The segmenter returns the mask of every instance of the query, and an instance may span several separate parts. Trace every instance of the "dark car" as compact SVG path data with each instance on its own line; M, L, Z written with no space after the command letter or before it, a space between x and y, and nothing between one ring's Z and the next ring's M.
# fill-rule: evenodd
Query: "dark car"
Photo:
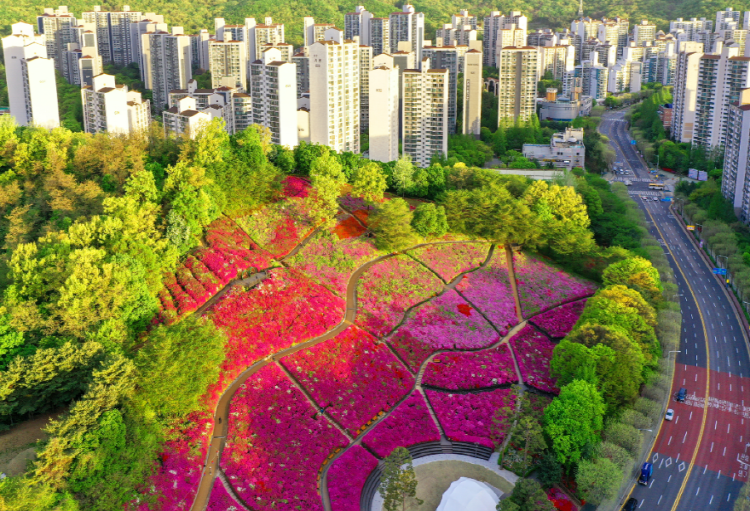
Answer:
M646 485L649 483L653 470L653 466L651 463L645 462L641 469L641 474L638 480L638 484Z
M622 509L622 511L635 511L637 508L638 501L634 498L630 498L625 504Z
M687 389L685 388L680 388L676 396L676 401L680 402L684 402L686 399L687 393Z

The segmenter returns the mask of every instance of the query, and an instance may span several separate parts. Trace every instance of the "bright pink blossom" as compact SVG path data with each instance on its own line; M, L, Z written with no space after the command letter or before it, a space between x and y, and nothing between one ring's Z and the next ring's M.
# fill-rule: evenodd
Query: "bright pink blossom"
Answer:
M209 501L207 506L206 511L241 511L243 508L227 490L224 485L221 479L217 477L214 482Z
M308 391L318 405L325 408L331 417L356 437L367 422L374 419L381 412L388 412L394 404L410 391L414 384L414 379L384 344L376 344L373 336L352 325L335 337L326 341L283 358L281 362Z
M552 337L557 339L565 337L572 329L583 311L587 300L586 299L568 303L531 318L529 321Z
M523 380L526 384L547 392L558 394L559 390L556 385L556 379L550 376L550 363L555 345L547 337L530 325L527 325L510 340L511 346L515 353Z
M232 399L227 440L220 463L237 495L258 509L274 509L279 511L306 510L315 511L323 509L317 489L319 471L330 455L347 445L347 440L327 419L313 408L305 396L275 364L268 364L248 379Z
M422 262L437 273L444 281L449 282L453 280L461 273L477 268L486 260L490 244L484 243L442 243L420 247L410 251L409 254Z
M422 394L415 390L412 394L385 418L363 437L362 443L381 457L387 457L396 447L406 447L421 443L440 440L440 434L430 414Z
M341 456L333 462L327 474L328 491L333 511L360 511L360 499L362 490L368 476L378 464L378 460L365 449L359 445L354 445Z
M518 382L518 377L516 373L511 354L507 344L502 344L494 348L477 352L443 353L435 356L427 365L422 380L423 385L455 390L462 389L475 389L495 386Z

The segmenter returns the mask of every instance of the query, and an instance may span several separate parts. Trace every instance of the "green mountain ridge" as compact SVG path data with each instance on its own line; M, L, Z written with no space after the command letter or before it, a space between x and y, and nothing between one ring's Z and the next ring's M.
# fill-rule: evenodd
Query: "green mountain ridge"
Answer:
M286 24L286 41L297 46L302 43L302 18L313 15L317 22L333 22L343 29L345 13L353 11L357 5L363 5L377 16L383 17L402 8L402 1L336 2L329 0L263 0L251 1L229 0L208 0L201 2L190 2L183 0L133 0L129 2L131 10L163 14L169 26L183 26L186 33L193 33L204 28L213 33L213 18L224 17L228 23L241 23L246 16L261 19L269 15L277 22ZM412 2L417 10L426 13L427 38L433 37L435 28L451 21L451 15L467 8L480 18L495 10L505 13L518 9L530 18L530 28L566 28L577 15L579 4L574 0L543 0L536 2L525 0L502 0L491 2L481 1L471 4L454 0L419 1ZM729 4L714 0L681 0L664 2L659 0L624 0L615 4L602 0L584 2L584 14L594 18L621 16L628 17L633 24L644 18L656 23L660 29L667 31L669 20L679 17L686 19L693 17L715 19L715 12L730 6L739 11L750 10L750 0ZM45 7L58 7L53 4L46 5L34 0L19 0L0 4L0 32L9 34L11 24L20 21L34 23ZM79 0L72 0L66 3L70 11L77 15L86 10L92 10L96 3ZM129 0L109 1L99 2L103 10L118 10Z

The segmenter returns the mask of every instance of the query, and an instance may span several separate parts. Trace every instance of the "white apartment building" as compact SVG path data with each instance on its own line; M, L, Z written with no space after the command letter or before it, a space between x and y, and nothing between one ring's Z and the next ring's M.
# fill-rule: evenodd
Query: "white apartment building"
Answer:
M92 85L83 87L81 91L83 108L84 131L93 134L105 132L116 134L130 134L145 130L150 122L150 105L148 100L143 100L140 92L131 91L124 85L116 85L114 75L101 74L94 77Z
M740 24L740 11L734 11L732 7L728 7L723 11L717 11L716 16L715 29L717 32L731 27L735 27Z
M497 54L495 58L496 64L499 60L499 54L502 49L506 47L523 47L526 43L527 34L525 29L519 28L512 24L510 24L505 28L498 31L497 36L496 45L495 45Z
M217 115L213 115L214 109L208 108L203 111L196 110L196 102L194 98L186 97L177 101L175 106L162 112L162 116L165 134L171 134L177 137L185 136L192 139L196 136L200 129L212 120Z
M423 62L421 70L408 69L403 71L402 108L402 154L411 158L414 163L421 167L428 167L434 155L447 155L448 145L448 94L449 72L444 69L429 69L429 62Z
M581 80L581 92L582 96L588 96L595 100L604 100L607 95L607 91L609 72L607 68L599 64L597 59L586 61L575 67L574 73L574 77Z
M673 94L673 114L671 130L672 137L677 141L683 143L691 142L695 125L696 104L698 91L698 81L700 61L703 55L703 44L688 40L680 45L681 49L676 58Z
M309 84L309 61L308 48L304 46L301 51L292 57L292 62L296 65L297 81L297 94L299 98L304 94L309 92L310 85Z
M360 91L360 128L363 132L367 130L369 126L369 115L370 111L369 92L369 74L373 66L373 61L372 48L365 45L359 45Z
M140 67L142 63L142 57L143 53L141 43L143 34L150 32L168 31L168 27L164 20L163 15L158 15L154 13L145 13L139 21L130 23L129 27L130 31L131 47L132 56L131 61L137 63ZM94 24L89 24L86 26L93 26L96 34L96 28ZM143 72L141 66L141 79L143 82ZM207 31L201 31L206 33L207 38ZM193 61L196 62L195 58Z
M471 27L471 25L456 26L452 24L444 24L442 28L436 29L436 37L435 46L457 46L462 45L467 47L473 42L477 42L477 30Z
M247 87L247 61L246 50L247 46L244 41L220 41L209 41L209 69L211 73L212 83L212 88L217 88L223 86L234 88L244 91Z
M750 140L750 89L741 89L738 100L729 106L727 121L727 130L735 135L727 137L724 158L724 170L722 175L721 190L724 197L732 203L736 214L743 222L748 223L750 216L750 175L748 172Z
M641 46L643 43L648 42L654 41L656 38L656 25L650 23L646 20L642 20L640 24L636 24L633 28L633 36L632 40L637 46Z
M623 58L614 65L608 68L609 72L607 91L614 94L628 92L636 92L641 90L643 63L639 61L635 61Z
M542 30L537 30L534 32L528 32L527 35L526 45L538 47L545 46L554 46L558 45L558 37L556 33L550 29L544 29Z
M511 11L508 16L503 15L498 11L492 11L489 16L484 18L483 52L484 58L484 65L497 67L497 56L500 31L503 30L514 29L521 30L525 33L528 27L528 21L527 17L522 15L520 11ZM507 44L507 46L523 46L527 43L524 41L519 44ZM503 47L503 41L501 38L499 47Z
M343 151L360 152L360 81L359 45L352 41L344 40L342 31L330 28L326 33L326 40L317 42L309 47L310 61L310 138L312 143L319 143L339 152Z
M528 121L535 112L536 104L538 68L539 64L539 54L536 47L506 47L500 51L498 63L499 67L498 98L498 123L508 122L512 125L516 120L523 121Z
M257 24L254 18L246 18L245 23L248 30L248 46L246 50L246 54L251 62L260 59L265 45L277 45L281 43L285 43L285 30L283 24L274 24L271 17L266 17L263 24Z
M449 135L456 134L457 108L457 92L458 76L461 62L468 49L464 46L459 54L459 48L452 46L436 47L430 46L423 48L422 57L423 66L426 59L429 59L429 69L436 69L447 70L449 74L449 80L447 85L448 97L447 119Z
M359 37L360 44L368 46L371 46L370 31L371 21L374 15L369 12L362 6L357 6L354 12L345 13L345 21L344 38L347 40L354 40L355 37Z
M421 53L424 42L425 20L424 13L416 12L414 7L407 3L403 7L401 12L391 13L389 17L389 26L390 52L394 53L399 50L399 42L409 42L411 51L414 51L420 62L422 57Z
M727 137L726 123L729 111L729 105L739 99L740 90L750 87L750 57L739 56L739 48L735 46L728 46L723 48L721 55L703 55L700 60L698 71L695 123L692 142L707 149L725 146Z
M451 24L456 27L461 26L469 26L475 30L478 28L477 19L476 15L471 15L468 10L463 9L458 13L452 15L451 20Z
M700 31L706 31L711 32L713 29L713 22L703 17L699 19L693 18L687 21L682 18L678 18L670 22L669 32L676 35L681 31L684 33L687 41L696 41Z
M544 76L547 72L551 73L555 80L565 81L566 74L573 72L575 67L575 48L571 45L558 45L556 46L545 46L537 47L539 52L539 77Z
M574 44L576 48L576 61L584 60L581 54L582 45L591 38L597 38L599 31L599 26L603 24L602 20L593 19L588 17L585 17L575 20L571 24L571 33L574 40Z
M145 79L146 88L152 90L154 108L159 112L167 106L169 92L175 89L185 89L192 76L191 46L189 37L180 33L170 34L166 32L144 33L141 40L142 60L144 67L143 72Z
M169 107L173 109L178 106L181 99L188 97L196 101L193 110L210 112L213 117L218 116L220 111L225 123L226 130L230 135L245 129L253 123L252 114L252 99L249 94L241 92L234 88L224 87L213 89L198 89L196 80L190 80L186 89L172 90L169 95ZM171 112L176 113L178 109Z
M297 121L297 83L296 65L282 60L280 50L273 48L265 51L261 60L254 62L251 66L251 83L252 113L253 123L270 128L272 143L292 148L298 144Z
M482 53L476 50L471 50L466 53L464 65L463 108L462 133L466 135L471 134L478 138L481 132L482 95L484 86L482 67L483 59Z
M69 12L67 6L61 6L57 9L45 8L42 15L37 17L37 22L39 33L44 35L47 57L54 60L55 67L61 71L66 78L64 66L64 55L68 48L67 44L76 42L74 27L78 25L76 18Z
M399 69L392 66L393 59L390 58L391 66L384 65L376 66L370 71L369 86L369 96L372 103L378 105L377 111L372 112L369 125L369 160L388 162L398 159L399 143L399 100L400 96L399 83Z
M103 73L103 61L101 56L97 54L95 47L88 47L80 48L78 43L68 43L68 50L65 54L65 75L69 83L81 86L93 84L93 77Z
M12 34L2 39L10 112L18 125L25 126L34 125L50 129L60 126L54 63L48 58L43 36L34 34L33 25L26 23L17 23L12 25Z
M129 5L124 5L121 11L103 12L100 6L94 6L94 11L86 11L82 13L83 21L95 25L99 46L99 51L105 63L113 63L117 65L124 66L132 62L138 62L139 46L138 38L142 35L135 27L144 17L143 12L131 11ZM163 17L148 12L146 17L160 19L163 24Z

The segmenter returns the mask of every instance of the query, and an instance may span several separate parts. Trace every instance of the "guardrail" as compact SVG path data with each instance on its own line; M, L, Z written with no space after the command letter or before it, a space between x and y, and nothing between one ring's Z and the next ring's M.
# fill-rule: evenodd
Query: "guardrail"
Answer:
M407 448L414 459L420 458L433 455L450 454L462 455L481 459L486 461L489 460L494 451L490 448L476 444L461 442L449 442L428 442L414 445ZM380 461L378 465L369 475L363 487L360 499L360 509L363 511L372 511L372 502L375 495L379 488L382 471L383 461Z

